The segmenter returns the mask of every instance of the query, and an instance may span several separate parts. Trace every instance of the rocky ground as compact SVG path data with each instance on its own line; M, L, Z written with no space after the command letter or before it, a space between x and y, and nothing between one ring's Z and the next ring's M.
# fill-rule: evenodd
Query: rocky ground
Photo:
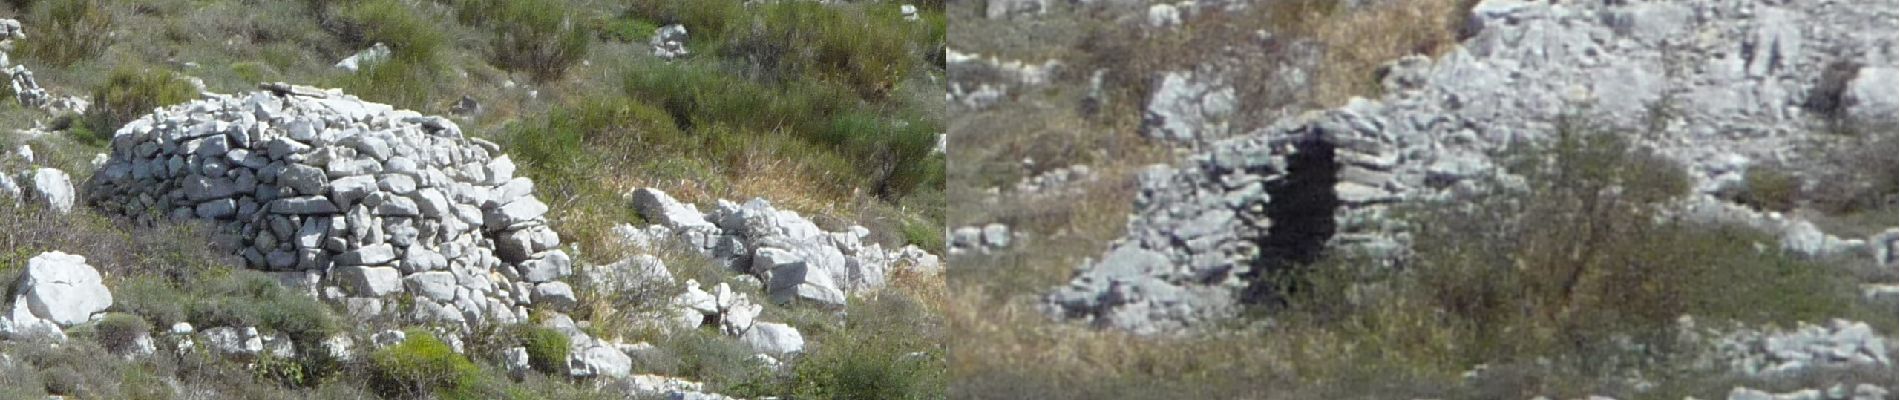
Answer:
M695 183L618 170L632 157L693 158L659 136L585 148L557 139L575 128L553 123L588 96L616 96L566 89L601 77L549 67L559 61L587 70L586 48L634 59L605 69L628 69L636 82L650 68L726 80L722 57L742 57L745 50L725 50L718 20L690 19L672 5L549 4L561 33L465 48L469 40L421 57L422 38L394 36L411 13L450 17L447 30L537 18L514 2L378 3L374 5L315 6L281 18L347 19L383 39L308 75L282 70L295 83L265 82L224 94L180 72L114 78L90 97L59 95L85 89L40 84L26 64L9 65L8 112L32 121L9 126L8 143L24 143L0 163L0 195L9 226L0 274L10 283L0 320L0 397L7 398L915 398L940 397L943 353L935 308L943 270L931 233L902 232L934 212L897 205L907 193L929 192L926 164L876 176L830 176L824 185L878 185L881 191L817 189L785 198L810 217L758 196L742 204L708 197L775 179L773 194L807 181L805 159L853 151L842 143L746 143L751 162L775 165L781 178L764 178L715 156L715 171L688 170ZM497 49L495 64L516 74L504 86L559 105L525 107L516 96L473 91L439 103L353 84L352 79L381 79L393 70L545 39L582 44L523 56L541 64L523 66ZM908 58L929 52L907 42L941 29L940 11L895 4L757 6L760 20L790 15L850 19L877 18L900 47L836 49L835 57L904 57L895 79L929 80L932 66ZM121 9L103 2L17 7L39 19L76 7L82 18L141 21L132 15L177 12L168 5ZM617 113L593 120L615 124L614 135L689 128L688 116ZM852 144L879 147L887 162L929 164L931 143L890 144L896 133ZM20 48L32 24L0 19L6 49ZM916 108L881 91L859 107ZM908 114L917 140L935 138L926 115ZM662 190L683 190L713 208L706 214ZM751 90L779 90L779 83L730 78ZM35 68L62 67L37 50L27 57ZM748 6L732 1L725 17L752 19ZM846 115L881 132L889 121ZM636 98L619 110L654 110ZM852 82L894 91L895 82ZM345 89L309 86L310 77ZM481 6L508 10L498 15L480 14ZM690 118L725 118L707 111ZM640 160L650 166L682 161Z

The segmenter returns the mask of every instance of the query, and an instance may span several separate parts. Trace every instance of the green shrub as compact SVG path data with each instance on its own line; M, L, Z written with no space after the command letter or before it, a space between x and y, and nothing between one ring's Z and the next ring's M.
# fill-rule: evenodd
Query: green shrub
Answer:
M91 94L92 104L85 118L88 136L76 136L81 142L96 145L103 145L124 124L151 112L156 108L183 103L197 98L199 93L196 87L167 70L122 66L111 73L105 82L94 88Z
M635 0L630 3L630 14L641 19L653 21L658 25L681 24L689 30L689 40L695 43L717 43L730 26L744 25L747 9L742 0Z
M716 66L690 63L650 63L637 66L625 76L624 85L629 96L658 104L684 129L723 146L715 154L742 154L760 141L775 141L780 131L809 144L806 149L777 145L764 148L809 152L803 159L818 160L828 153L832 159L844 161L841 168L825 170L850 179L848 184L870 186L875 194L887 199L898 199L923 186L941 187L943 172L942 158L931 155L940 127L931 119L902 112L863 106L846 88L821 82L792 82L779 86L759 84L720 72Z
M185 306L181 300L185 299L186 294L166 281L154 278L142 277L137 279L130 279L119 285L114 292L115 308L120 311L139 316L160 326L170 326L178 322L187 322Z
M69 365L58 365L41 371L40 376L45 385L45 389L48 394L62 396L85 397L90 394L88 390L89 386L85 376Z
M846 85L865 98L883 98L909 73L917 58L909 51L906 32L917 25L887 15L869 16L862 7L841 7L811 2L773 2L754 5L749 23L729 26L721 53L729 57L746 60L757 69L757 75L774 82L808 79L812 76Z
M282 76L273 67L266 63L251 61L232 63L229 68L242 80L253 83L258 83L278 80Z
M30 18L23 24L33 31L22 44L22 51L26 56L58 66L68 66L78 62L96 58L112 43L114 19L107 0L50 0L37 2L31 7Z
M454 352L451 347L425 330L409 330L403 343L372 353L369 385L384 398L404 398L409 399L434 397L450 399L494 398L494 394L480 368L467 359Z
M657 373L687 377L718 386L709 390L732 396L749 397L753 394L762 394L749 392L745 388L773 387L774 377L754 357L755 351L737 339L707 330L699 330L672 335L654 345L673 358L668 360L654 359L652 366L645 366Z
M535 180L537 188L545 197L569 203L548 216L553 225L586 248L606 248L614 221L626 221L638 216L620 197L621 193L600 178L604 171L627 171L643 160L690 157L694 148L689 137L681 134L669 116L651 106L617 97L601 97L584 99L549 111L546 116L510 124L498 141L510 150L510 155L521 167L521 174Z
M916 245L934 254L942 254L947 243L942 223L924 220L907 219L902 226L902 231L904 239L907 243Z
M521 343L528 351L530 365L536 370L544 373L564 376L567 372L567 361L569 349L569 339L567 335L553 328L529 325L521 325L517 334Z
M798 361L794 368L796 376L795 391L800 398L860 399L935 399L945 397L949 380L941 345L947 338L944 322L917 300L895 290L886 290L852 304L853 310L841 331L825 337L816 350Z
M384 43L392 49L392 58L433 65L443 44L447 43L447 38L438 22L399 0L365 0L349 3L341 7L336 18L340 33L345 39L362 47L367 47L374 43Z
M1293 313L1281 317L1286 323L1317 323L1353 345L1380 349L1379 362L1422 376L1455 375L1476 365L1552 360L1563 373L1607 376L1634 368L1650 368L1689 354L1674 329L1683 314L1719 321L1785 324L1844 316L1889 321L1857 304L1851 279L1820 264L1780 252L1774 237L1745 227L1705 224L1661 217L1660 210L1689 191L1682 167L1609 133L1589 133L1567 125L1556 140L1512 158L1513 171L1527 177L1528 190L1501 189L1467 198L1407 206L1400 213L1413 229L1412 255L1401 259L1401 271L1372 267L1380 263L1346 254L1331 254L1306 280L1318 290L1303 291L1289 301Z
M308 346L318 342L341 329L333 313L311 296L285 288L273 278L261 272L237 269L221 275L209 276L187 288L192 292L192 298L187 307L190 322L199 326L252 326L285 334L298 344Z
M150 324L138 316L124 313L109 313L94 328L94 339L109 351L120 353L134 348L138 338L149 335L152 328Z
M457 11L464 23L485 26L496 35L492 42L493 56L498 65L510 70L529 72L536 81L549 81L559 78L567 68L585 58L590 43L587 29L577 22L573 12L560 4L529 0L467 0L458 2Z
M1782 168L1762 165L1752 165L1745 171L1744 190L1739 200L1744 204L1766 211L1788 212L1795 208L1801 191L1799 179L1786 172Z
M645 44L657 30L660 26L648 21L634 18L618 17L591 20L589 27L600 39L628 43Z
M338 76L330 83L349 93L367 100L386 103L402 108L416 110L426 110L434 104L436 98L432 96L448 77L433 62L395 58L367 66L355 73Z

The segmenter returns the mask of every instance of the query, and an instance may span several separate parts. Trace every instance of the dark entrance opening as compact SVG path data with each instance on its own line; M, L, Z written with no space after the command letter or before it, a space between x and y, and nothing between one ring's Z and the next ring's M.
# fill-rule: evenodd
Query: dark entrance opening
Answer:
M1335 212L1342 205L1335 192L1340 167L1335 158L1334 145L1316 137L1297 142L1294 153L1287 156L1287 170L1282 179L1267 183L1268 202L1264 211L1271 224L1265 236L1254 240L1261 253L1251 264L1250 286L1241 300L1250 304L1283 304L1289 295L1295 294L1306 286L1306 267L1319 260L1327 242L1336 232Z

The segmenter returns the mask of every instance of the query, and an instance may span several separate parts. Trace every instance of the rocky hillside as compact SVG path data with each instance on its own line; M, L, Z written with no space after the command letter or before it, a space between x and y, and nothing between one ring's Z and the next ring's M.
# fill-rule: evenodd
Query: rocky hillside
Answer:
M982 307L1023 314L1020 321L979 314L993 333L974 342L1041 343L1032 354L961 350L988 357L952 366L975 396L1025 390L1140 398L1126 387L1151 386L1216 398L1292 392L1295 398L1390 397L1889 398L1893 390L1896 224L1896 12L1885 2L1535 2L1494 0L1436 9L1432 2L1190 2L1150 5L987 2L998 23L1029 31L1064 25L1105 25L1075 53L1049 50L1066 79L1038 79L1038 63L998 61L956 78L982 90L951 91L973 110L970 125L1015 119L1051 132L1042 140L1069 135L1110 144L1101 155L1034 154L1092 161L1083 170L1121 173L1106 185L1080 180L1070 193L1042 189L1049 164L1032 164L1019 149L957 138L982 131L951 129L952 148L974 148L969 164L1022 171L1024 183L953 193L953 222L999 229L970 229L967 250L951 263L978 266L1003 278L951 276ZM1410 29L1417 40L1354 78L1330 75ZM1020 379L979 371L1048 363L1052 358L1081 373ZM1188 51L1104 43L1120 37L1188 47ZM1163 147L1166 163L1142 164L1138 145ZM1037 214L997 213L990 204L1016 204ZM1327 105L1330 90L1364 88ZM973 52L1037 50L997 45Z
M9 284L0 321L0 398L689 398L942 398L941 239L941 157L937 129L943 23L941 4L531 1L133 2L46 0L7 3L0 25L12 89L0 109L10 154L0 161L0 214L5 214L0 280ZM846 159L878 160L880 168L855 168Z

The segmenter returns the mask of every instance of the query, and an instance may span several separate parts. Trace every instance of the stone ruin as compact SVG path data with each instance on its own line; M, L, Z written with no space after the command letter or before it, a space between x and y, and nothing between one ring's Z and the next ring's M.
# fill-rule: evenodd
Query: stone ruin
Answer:
M1741 184L1749 163L1786 163L1802 156L1793 151L1829 120L1849 127L1892 127L1896 120L1894 6L1868 1L1774 4L1709 1L1551 4L1516 0L1486 0L1473 6L1463 42L1439 57L1407 56L1382 68L1383 97L1353 100L1342 107L1285 118L1260 128L1224 127L1240 135L1227 137L1197 120L1154 117L1206 115L1206 108L1168 108L1169 101L1151 101L1147 125L1150 137L1186 139L1193 152L1175 165L1154 165L1143 172L1126 235L1043 300L1051 315L1144 334L1172 332L1233 314L1249 294L1247 277L1304 261L1321 249L1346 247L1378 257L1404 253L1410 239L1400 221L1384 216L1387 205L1405 201L1452 198L1489 187L1518 188L1525 182L1499 168L1493 156L1552 136L1558 117L1574 112L1638 138L1637 143L1683 164L1695 189L1680 213L1691 218L1745 223L1779 236L1785 249L1810 256L1869 253L1892 269L1899 227L1866 239L1830 237L1795 217L1750 210L1720 198ZM1158 98L1205 107L1207 95L1169 96L1165 77ZM1220 76L1192 77L1206 87L1220 87Z
M515 175L515 164L492 142L465 136L453 122L327 90L281 84L263 84L265 90L236 95L210 95L203 99L162 109L129 123L113 135L109 160L89 181L85 201L103 213L121 215L145 224L159 220L208 220L221 229L215 241L235 249L249 267L273 273L290 286L314 292L362 317L407 310L403 317L420 322L465 323L525 321L530 303L573 293L560 279L572 273L572 261L543 217L549 208L533 195L534 182ZM413 308L395 310L397 296L413 296Z

